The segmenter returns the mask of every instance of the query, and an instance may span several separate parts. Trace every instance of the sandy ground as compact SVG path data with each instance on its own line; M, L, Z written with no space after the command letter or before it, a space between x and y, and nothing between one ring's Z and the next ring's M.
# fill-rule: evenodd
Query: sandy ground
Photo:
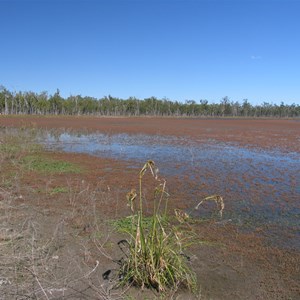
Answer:
M46 293L50 299L62 299L63 288L60 283L64 279L66 291L64 299L117 299L121 292L110 290L107 282L102 280L102 274L105 270L116 267L112 260L119 259L122 254L116 247L116 243L121 237L112 231L106 220L130 214L124 198L129 189L137 185L137 176L140 166L132 166L127 162L110 159L97 158L82 154L56 153L47 153L51 157L79 164L87 171L81 174L65 174L46 176L32 172L16 179L15 187L10 189L2 184L1 189L2 199L11 199L8 207L0 198L2 224L17 233L20 227L25 228L28 235L36 234L36 239L41 243L34 248L31 243L31 254L35 248L37 255L50 236L55 248L42 262L44 268L51 266L52 282L57 282L52 287L52 294L45 288L39 290L38 298L43 299ZM224 222L216 222L211 220L193 228L202 243L191 248L189 255L192 259L191 264L197 275L200 288L200 299L300 299L300 253L265 245L255 232L241 233L234 225ZM31 127L51 129L55 128L86 132L123 133L134 134L138 133L183 136L216 140L266 149L280 148L283 152L300 152L300 120L197 119L125 118L68 117L16 117L0 116L0 127ZM5 253L0 253L2 283L0 287L6 293L4 299L23 299L10 291L10 284L4 284L5 275L9 272L4 267L7 260ZM155 294L131 289L128 293L137 299L154 298ZM70 186L75 187L73 192L52 194L48 192L58 186ZM180 291L173 299L194 299L187 292ZM38 276L33 276L35 291L39 286ZM96 214L102 222L90 221ZM100 263L96 270L89 274L97 264L97 259ZM170 180L170 184L176 185L176 181ZM99 239L95 238L95 232L99 234ZM38 260L31 255L32 262ZM47 283L39 282L43 287ZM32 274L36 270L30 269Z

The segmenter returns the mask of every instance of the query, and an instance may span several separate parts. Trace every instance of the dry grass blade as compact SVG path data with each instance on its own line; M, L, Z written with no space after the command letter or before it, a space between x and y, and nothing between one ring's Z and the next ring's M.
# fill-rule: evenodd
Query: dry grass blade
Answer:
M219 195L211 195L213 196L209 196L200 201L195 208L197 210L201 204L202 204L207 201L214 201L216 204L219 211L220 216L222 219L223 213L225 206L223 198Z
M135 189L131 189L131 191L127 193L126 197L128 202L128 204L127 204L130 208L133 213L134 211L134 200L136 199L137 195L136 191Z

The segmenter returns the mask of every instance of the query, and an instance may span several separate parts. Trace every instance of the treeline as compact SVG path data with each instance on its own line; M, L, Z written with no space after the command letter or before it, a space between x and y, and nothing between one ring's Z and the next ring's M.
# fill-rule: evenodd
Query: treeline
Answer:
M194 100L187 100L183 103L178 101L172 101L168 99L158 99L154 97L139 99L132 97L125 99L116 98L109 95L99 99L91 97L71 96L67 98L63 98L58 90L52 96L45 92L40 93L30 92L12 92L3 87L0 87L0 114L21 114L44 115L89 115L112 116L169 116L192 117L284 117L300 117L300 108L299 104L286 105L283 102L279 105L266 102L260 105L251 105L246 98L242 103L235 101L230 101L229 97L225 97L218 103L209 104L207 100L201 100L197 102Z

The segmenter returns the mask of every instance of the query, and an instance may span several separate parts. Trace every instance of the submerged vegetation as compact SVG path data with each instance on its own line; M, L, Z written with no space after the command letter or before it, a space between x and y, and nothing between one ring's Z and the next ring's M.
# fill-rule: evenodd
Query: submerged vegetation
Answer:
M300 117L300 104L295 104L287 105L283 102L279 105L273 104L269 102L264 102L259 105L251 105L247 99L244 99L241 104L239 101L234 101L226 97L215 103L209 103L204 99L197 101L188 99L184 103L177 101L164 98L160 99L153 97L142 99L132 97L125 99L109 96L99 98L78 95L65 98L61 96L59 90L51 96L46 92L39 93L31 92L12 92L0 86L0 114L7 114L53 115L88 115L111 116L171 116L194 117L279 117Z

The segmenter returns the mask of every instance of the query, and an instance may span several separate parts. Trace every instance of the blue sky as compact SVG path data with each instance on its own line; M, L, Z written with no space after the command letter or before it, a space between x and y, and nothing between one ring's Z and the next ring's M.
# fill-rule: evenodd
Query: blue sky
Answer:
M121 0L39 0L0 0L0 34L1 38L0 51L0 84L12 91L47 91L52 94L59 88L63 97L78 94L100 98L109 94L116 97L125 98L133 96L141 99L152 96L181 101L207 99L210 103L219 101L226 95L233 101L241 101L246 98L253 104L272 103L300 104L300 0Z

